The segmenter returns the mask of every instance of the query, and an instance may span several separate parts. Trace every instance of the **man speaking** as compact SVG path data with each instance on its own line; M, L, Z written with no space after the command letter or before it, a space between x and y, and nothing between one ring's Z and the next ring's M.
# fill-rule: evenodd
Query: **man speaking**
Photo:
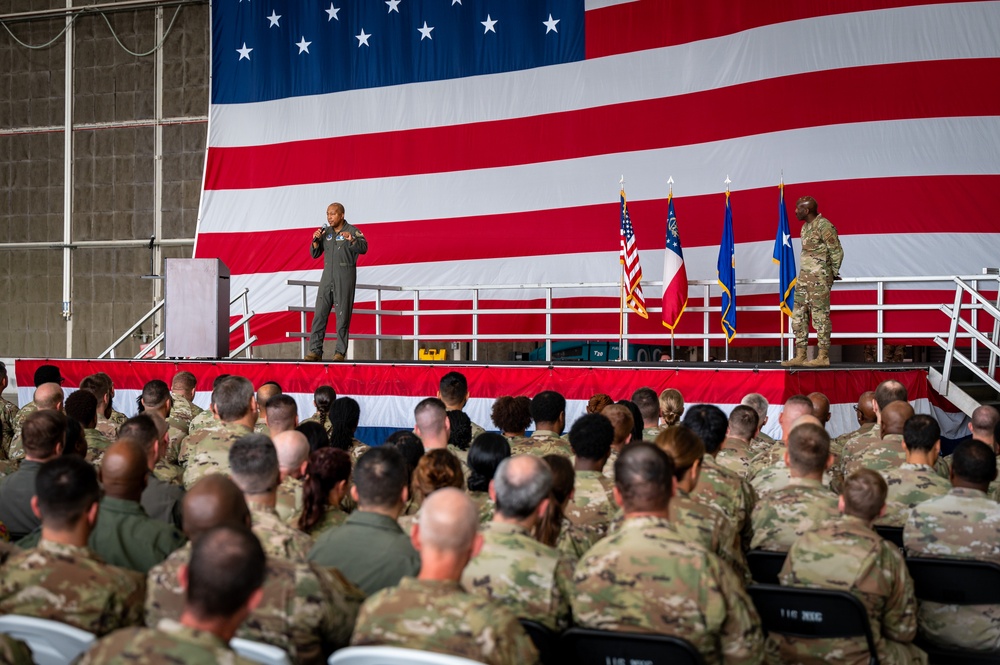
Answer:
M310 340L310 349L304 360L313 362L322 360L324 340L331 308L335 310L337 325L337 338L334 361L344 361L347 350L349 326L353 309L356 281L356 266L358 256L368 251L368 243L362 232L352 225L346 222L344 205L334 202L327 207L327 224L314 232L310 248L312 258L318 258L325 253L324 268L318 291Z

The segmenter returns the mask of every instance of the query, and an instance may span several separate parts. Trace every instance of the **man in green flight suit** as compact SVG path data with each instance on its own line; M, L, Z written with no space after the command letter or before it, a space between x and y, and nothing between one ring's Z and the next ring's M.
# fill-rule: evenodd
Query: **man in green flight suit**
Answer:
M844 253L836 229L831 222L818 213L818 205L814 198L806 196L798 199L795 211L796 217L802 222L800 267L796 283L791 329L795 335L796 357L782 363L783 366L829 366L829 353L831 329L830 320L830 291L834 282L840 279L839 271L844 257ZM810 314L817 333L818 343L818 355L813 361L806 361Z
M327 224L314 232L310 248L311 254L314 259L324 255L324 268L317 296L309 350L304 359L313 362L322 360L324 339L331 309L335 311L337 326L337 341L333 361L343 361L347 352L348 332L353 309L357 272L357 257L368 252L368 243L363 233L352 225L346 222L344 205L336 202L327 207Z

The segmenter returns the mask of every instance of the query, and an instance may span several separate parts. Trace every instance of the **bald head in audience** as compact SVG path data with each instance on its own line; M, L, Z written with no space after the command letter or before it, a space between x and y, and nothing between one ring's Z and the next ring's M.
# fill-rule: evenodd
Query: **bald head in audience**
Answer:
M822 424L825 427L831 416L830 411L830 401L823 393L817 392L811 392L808 396L813 405L813 414Z
M988 405L981 405L974 410L970 420L969 429L973 439L980 441L996 449L995 431L1000 421L1000 412L994 406Z
M184 532L192 542L196 541L203 533L218 526L229 525L250 528L251 516L242 491L231 479L218 473L204 477L198 481L187 492L182 503Z
M468 562L480 551L483 542L482 535L478 533L478 512L475 505L464 491L454 488L442 488L429 495L423 502L417 524L414 528L411 537L414 548L419 552L421 560L420 580L458 581Z
M38 410L51 410L62 411L64 396L63 390L59 383L42 383L34 392L33 398Z
M798 419L805 415L813 416L814 407L813 403L807 396L799 394L791 396L786 400L782 411L779 417L779 424L782 430L782 440L787 441L791 430Z
M147 481L147 474L149 470L146 450L139 442L129 439L118 439L106 449L100 469L99 476L106 496L113 498L134 501L139 501Z
M883 438L887 435L894 434L903 435L905 424L914 414L914 410L907 402L901 401L895 401L888 404L881 413L881 435Z
M277 453L280 472L280 479L283 480L287 477L301 479L305 474L310 452L309 442L305 435L295 429L272 434L272 440Z
M857 416L858 424L862 425L866 423L875 423L877 419L875 411L875 395L874 391L865 391L859 398L857 405Z

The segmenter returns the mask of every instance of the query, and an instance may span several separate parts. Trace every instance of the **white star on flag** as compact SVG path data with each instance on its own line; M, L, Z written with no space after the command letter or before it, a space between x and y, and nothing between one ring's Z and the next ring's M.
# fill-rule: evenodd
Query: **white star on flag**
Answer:
M399 13L398 5L400 4L401 0L386 0L385 4L388 6L388 13L392 13L394 11L397 13Z
M245 59L250 60L250 53L255 49L247 47L244 41L241 49L237 49L237 51L240 55L239 60Z
M418 30L421 34L421 41L426 38L429 39L433 39L431 33L434 29L434 27L429 27L424 20L422 28L418 28Z
M308 48L312 42L306 41L303 35L300 40L296 45L299 49L299 54L304 53L310 53Z
M456 4L462 5L462 0L452 0L451 6L453 6Z
M543 25L547 26L546 27L546 35L550 32L558 32L557 25L560 21L560 19L554 19L550 13L547 21L543 21Z
M359 49L361 45L370 46L368 42L369 37L373 35L369 34L366 34L362 27L361 33L355 36L359 43Z
M786 246L791 247L790 238L790 234L782 234L783 238L782 242L784 246Z
M481 23L484 27L484 35L488 32L492 32L496 34L495 26L498 20L492 20L490 15L488 13L487 19Z
M270 21L269 29L271 27L280 27L279 22L281 15L276 15L276 11L272 10L272 14L266 18Z
M332 2L329 9L324 10L328 15L328 21L335 19L339 21L339 17L338 14L341 8L336 8Z

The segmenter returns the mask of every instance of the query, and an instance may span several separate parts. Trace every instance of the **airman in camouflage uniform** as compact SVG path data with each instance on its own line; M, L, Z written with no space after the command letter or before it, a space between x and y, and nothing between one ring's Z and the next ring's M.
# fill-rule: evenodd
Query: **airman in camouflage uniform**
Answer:
M14 435L15 437L19 436L24 420L32 413L38 410L39 408L35 402L31 401L19 409L15 415L14 420Z
M263 642L285 649L295 663L324 663L331 650L348 645L353 626L364 595L335 569L269 556L261 603L242 624L236 637ZM184 592L177 580L178 569L190 561L192 546L187 544L149 572L145 605L145 620L147 625L156 625L159 621L179 618L184 606Z
M904 528L904 545L911 556L971 559L1000 563L1000 505L987 497L985 489L993 475L993 454L989 447L977 440L960 443L953 454L953 488L946 495L923 502L914 507ZM1000 605L944 605L922 601L919 616L920 633L938 645L971 650L1000 650Z
M917 604L912 583L902 555L897 547L881 538L871 527L871 521L884 506L885 481L874 471L863 469L846 479L844 492L845 514L842 518L801 536L791 547L779 577L781 585L844 590L854 593L867 609L880 663L888 665L923 665L927 663L927 655L912 643L917 630ZM869 659L865 638L844 638L822 639L790 637L773 633L768 637L778 645L784 662L812 662L867 663Z
M599 471L585 471L577 470L574 486L574 494L564 513L570 524L574 535L572 537L578 545L582 544L584 551L606 535L611 520L616 510L612 496L613 482L608 479Z
M706 454L703 461L698 483L691 495L693 500L716 509L729 518L739 541L745 544L751 540L750 519L757 497L755 490L748 482L736 474L723 468L716 463L712 455Z
M721 467L745 478L749 471L750 465L750 461L753 456L750 442L736 437L727 437L715 458L716 463Z
M460 656L491 665L530 665L539 661L537 651L514 615L500 605L465 591L459 582L428 580L406 577L395 587L379 591L363 603L350 644L360 646L382 644Z
M118 628L142 624L141 608L145 587L142 575L108 565L86 547L66 545L43 539L33 550L12 555L5 564L0 581L0 614L17 614L59 621L102 636Z
M232 443L243 436L252 433L252 429L245 424L237 422L226 423L218 430L204 430L203 434L191 434L184 442L186 448L182 449L181 462L185 469L183 477L184 486L187 490L200 478L210 473L227 473L229 468L228 453Z
M798 536L840 516L837 496L822 484L823 473L831 463L830 438L824 427L816 422L799 422L789 433L789 441L785 456L789 477L787 485L768 494L760 499L753 512L752 519L754 533L750 548L786 552Z
M531 436L516 444L512 442L511 447L512 455L529 454L541 457L550 454L558 454L567 457L573 457L572 449L568 441L564 438L560 437L558 433L550 430L535 430Z
M292 523L302 511L303 500L302 496L303 488L302 480L293 477L289 475L282 480L277 489L277 501L275 509L279 517L286 523Z
M204 410L192 402L175 390L171 390L173 405L171 411L171 416L188 424L197 416L201 414Z
M468 492L469 496L476 505L481 524L486 524L493 519L495 512L495 505L490 497L488 492Z
M483 543L482 549L465 568L461 580L467 590L501 603L519 618L536 621L557 632L568 628L570 618L569 597L572 593L572 562L558 551L535 540L532 533L541 516L552 489L552 474L543 460L533 456L521 456L503 460L496 470L492 485L498 503L504 508L498 510L494 520L480 527Z
M870 436L857 438L846 445L840 459L839 467L834 476L833 490L838 491L844 478L860 468L866 468L881 472L896 468L906 462L906 453L903 443L903 434L906 423L914 414L913 408L906 402L895 401L888 404L881 412L881 421L878 438Z
M94 644L82 657L77 665L127 665L132 663L153 662L183 663L187 665L255 665L256 661L249 660L240 656L224 641L210 632L187 627L173 620L165 619L154 628L134 628L119 630Z
M497 601L517 617L537 621L557 632L568 629L570 617L569 599L573 592L572 585L573 563L558 550L540 543L532 537L528 530L521 526L493 521L481 526L484 543L482 551L469 563L462 576L462 585L470 592Z
M102 434L106 438L110 441L117 438L118 428L128 419L124 414L112 409L111 417L107 417L99 413L97 417L97 421L96 430Z
M247 502L251 511L253 522L252 531L260 540L266 554L270 557L280 557L294 561L304 562L308 560L308 555L314 544L310 536L287 524L281 519L276 510L272 507L251 501Z
M805 478L790 478L788 485L761 498L752 514L753 534L750 549L787 552L795 540L804 533L820 527L829 521L839 519L838 497L819 481Z
M571 599L575 624L592 629L675 635L691 642L701 653L707 663L761 663L764 657L764 641L760 620L737 575L717 557L689 538L681 535L668 519L671 490L674 484L672 459L664 451L643 442L625 447L616 466L616 494L622 501L626 519L619 530L595 545L577 564L574 574L575 593Z
M198 431L204 429L218 429L222 427L223 423L209 410L204 410L199 414L191 419L189 426L189 434L193 434Z
M538 652L515 616L497 603L466 592L459 582L466 563L477 554L483 540L477 532L478 514L470 499L458 488L446 487L433 492L425 500L413 538L421 559L420 578L404 577L396 587L382 589L369 598L362 607L351 641L353 645L390 645L454 655L493 665L533 664L538 662Z
M930 465L905 463L900 467L881 472L888 485L888 494L885 515L876 520L876 525L900 527L904 526L912 508L928 500L947 494L951 489L951 482L941 477Z
M802 197L797 202L795 213L797 218L802 221L800 266L796 284L791 327L795 337L796 355L794 359L781 363L786 366L828 366L831 330L830 319L830 292L834 281L838 280L844 254L836 229L831 222L818 213L817 202L811 197ZM817 333L819 354L815 360L806 362L810 314Z
M95 428L88 428L84 430L84 437L87 444L87 461L91 462L95 467L99 467L105 451L111 445L112 440Z

